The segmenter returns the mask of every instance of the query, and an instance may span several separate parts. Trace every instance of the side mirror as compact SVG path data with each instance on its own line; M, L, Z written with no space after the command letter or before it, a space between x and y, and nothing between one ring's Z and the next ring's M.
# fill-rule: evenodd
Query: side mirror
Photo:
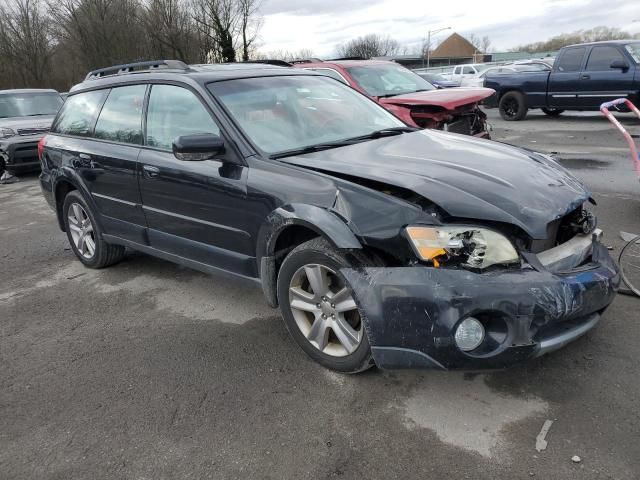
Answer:
M204 133L202 134L184 135L176 138L173 143L172 147L174 155L177 159L185 161L201 161L214 158L221 155L225 152L224 141L219 136L212 134Z
M629 70L630 66L625 60L615 60L610 64L610 68L615 69L619 69L623 71Z

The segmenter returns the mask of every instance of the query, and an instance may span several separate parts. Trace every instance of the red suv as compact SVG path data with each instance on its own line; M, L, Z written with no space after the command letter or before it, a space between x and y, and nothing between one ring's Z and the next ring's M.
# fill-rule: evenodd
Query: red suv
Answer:
M485 138L490 138L487 130L486 115L478 107L479 102L493 94L495 90L484 88L459 88L437 89L427 81L410 70L394 62L375 60L337 60L333 61L306 60L293 63L295 67L311 70L328 75L347 84L372 98L411 126L443 130Z

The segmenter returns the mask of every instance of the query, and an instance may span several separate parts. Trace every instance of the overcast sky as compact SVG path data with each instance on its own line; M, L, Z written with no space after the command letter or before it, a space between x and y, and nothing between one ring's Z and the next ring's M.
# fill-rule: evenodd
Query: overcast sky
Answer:
M475 34L481 36L487 35L491 38L493 51L504 51L521 44L544 40L558 34L602 25L619 27L632 33L640 33L640 0L536 0L532 1L468 0L431 1L423 0L263 0L264 25L261 34L262 45L260 51L267 52L280 50L297 51L303 48L311 49L317 57L328 57L335 53L336 45L355 37L372 33L388 35L405 45L417 47L428 30L447 27L463 35ZM449 32L437 34L437 40L445 39Z

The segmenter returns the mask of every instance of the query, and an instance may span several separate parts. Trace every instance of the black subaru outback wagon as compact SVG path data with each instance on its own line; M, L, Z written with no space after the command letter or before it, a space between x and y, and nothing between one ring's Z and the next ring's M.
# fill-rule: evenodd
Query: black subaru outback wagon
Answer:
M89 268L102 268L121 260L127 247L208 272L225 272L260 284L270 305L279 306L292 337L309 356L328 368L353 373L371 366L458 368L502 367L555 350L593 328L614 297L619 281L618 269L604 248L593 216L586 208L591 196L581 183L549 157L501 144L438 131L415 131L366 97L335 80L309 71L248 64L188 66L174 60L125 65L91 72L83 83L72 89L50 132L39 144L42 189L79 260Z

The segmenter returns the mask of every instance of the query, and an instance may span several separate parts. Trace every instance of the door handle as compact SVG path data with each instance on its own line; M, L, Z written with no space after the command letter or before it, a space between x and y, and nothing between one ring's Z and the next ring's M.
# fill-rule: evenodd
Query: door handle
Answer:
M154 166L148 165L144 165L143 168L144 175L148 178L154 178L158 177L160 173L160 169Z
M584 74L583 76L582 74L580 78L585 80L589 80L591 78L590 75L588 75Z

